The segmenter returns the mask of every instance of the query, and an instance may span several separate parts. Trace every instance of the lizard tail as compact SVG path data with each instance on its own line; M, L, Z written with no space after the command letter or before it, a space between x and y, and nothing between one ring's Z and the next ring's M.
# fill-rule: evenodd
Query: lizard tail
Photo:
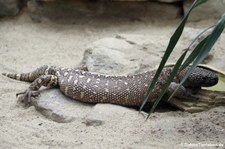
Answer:
M32 82L40 76L45 74L49 72L47 71L51 68L53 68L46 65L45 65L43 66L42 66L31 72L27 73L15 74L7 73L3 73L1 74L9 78L22 81L31 82Z
M6 73L2 73L2 75L12 79L13 79L22 81L31 82L35 80L29 76L33 75L30 73L15 74Z

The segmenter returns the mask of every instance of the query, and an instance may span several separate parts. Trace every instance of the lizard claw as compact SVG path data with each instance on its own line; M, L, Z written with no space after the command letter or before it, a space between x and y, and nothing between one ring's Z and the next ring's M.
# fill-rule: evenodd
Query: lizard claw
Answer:
M20 96L18 100L20 102L25 104L25 106L29 106L27 107L31 106L32 102L32 97L35 98L39 96L40 94L40 92L31 90L29 89L25 90L24 92L20 92L16 94L16 97Z
M25 91L23 92L16 93L16 99L19 95L24 94L27 92Z

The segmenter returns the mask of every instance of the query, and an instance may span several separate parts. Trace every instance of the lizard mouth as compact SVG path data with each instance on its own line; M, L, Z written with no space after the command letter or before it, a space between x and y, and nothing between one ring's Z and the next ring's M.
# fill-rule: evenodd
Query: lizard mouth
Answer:
M208 87L216 85L218 83L218 79L219 80L217 75L214 76L210 78L206 78L204 82L206 82L201 86L205 87Z

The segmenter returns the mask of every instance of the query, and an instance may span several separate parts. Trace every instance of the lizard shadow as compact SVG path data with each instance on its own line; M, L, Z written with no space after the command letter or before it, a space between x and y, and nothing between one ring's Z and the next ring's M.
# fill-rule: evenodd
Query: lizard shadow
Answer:
M164 101L163 101L159 103L155 110L155 112L161 112L159 113L174 111L179 111L179 109L173 106L169 103ZM149 113L154 103L147 102L149 103L146 103L142 110L144 112ZM140 107L136 106L132 106L129 108L135 108L133 109L139 110Z

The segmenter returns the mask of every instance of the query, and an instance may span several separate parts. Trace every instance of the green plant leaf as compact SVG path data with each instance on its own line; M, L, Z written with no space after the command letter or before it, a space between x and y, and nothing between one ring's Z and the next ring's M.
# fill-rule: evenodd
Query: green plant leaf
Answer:
M213 25L209 27L200 32L194 39L189 46L188 48L189 50L191 46L202 36L205 32L214 27L216 26L214 25Z
M223 31L225 27L225 12L224 14L218 22L215 27L212 33L211 34L208 38L202 50L201 50L193 64L187 72L181 81L179 85L175 90L171 96L169 97L169 101L175 93L179 88L185 81L188 77L193 71L197 66L198 64L202 62L212 48L215 43L218 39Z
M194 8L197 7L202 4L208 1L209 0L196 0L198 1L195 0L194 5L193 3L193 8L191 7L192 10Z
M208 35L199 43L198 44L192 51L192 52L186 60L182 65L180 69L181 70L185 69L192 61L193 63L193 61L197 56L200 52L200 51L203 47L210 34ZM205 29L197 35L186 50L189 50L192 45L199 39L201 35L210 29L216 26L214 25L211 26Z
M193 9L198 6L204 3L209 0L195 0L191 7L180 23L178 27L175 31L174 33L170 39L169 43L167 47L161 62L156 72L148 89L146 93L145 97L139 110L140 112L146 103L149 97L149 96L153 89L157 81L159 76L160 76L161 72L163 69L170 55L177 43L182 33L186 22L192 10Z
M181 70L185 69L188 65L192 63L197 56L198 56L202 49L208 39L209 35L203 39L195 48L188 57L182 65L180 69Z
M153 113L156 107L161 100L163 96L166 92L169 86L173 80L175 76L176 76L183 61L188 51L187 49L181 56L178 60L173 68L172 73L171 71L170 75L167 80L165 84L162 89L162 90L159 95L157 99L154 103L152 108L151 109L147 118L149 118L150 114Z

